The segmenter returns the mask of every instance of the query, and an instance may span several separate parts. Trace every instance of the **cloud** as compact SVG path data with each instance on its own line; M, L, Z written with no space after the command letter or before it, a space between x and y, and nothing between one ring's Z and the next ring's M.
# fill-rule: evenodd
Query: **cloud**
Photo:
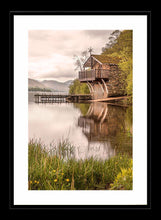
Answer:
M74 66L73 55L75 54L80 55L82 51L86 50L90 47L94 48L94 53L101 54L101 49L107 42L108 36L111 31L109 30L50 30L30 30L28 33L28 61L29 59L28 68L30 78L40 79L45 78L49 78L56 79L60 78L65 80L71 78L75 78L77 74L74 70Z
M63 70L60 70L62 69L58 70L57 72L52 71L54 72L50 71L52 72L47 72L43 74L41 74L41 78L39 79L43 79L45 78L50 79L55 78L53 79L57 78L55 79L67 78L72 79L70 78L75 78L76 76L76 74L71 72L72 71L66 70L67 71Z
M54 78L52 79L59 78L75 78L75 75L73 61L70 57L59 54L52 54L50 57L46 58L30 58L29 67L28 66L29 74L30 78L35 78L39 77L39 79L50 78Z
M73 54L73 50L74 50L79 47L81 38L80 39L81 36L80 31L55 31L51 30L47 31L48 30L43 31L39 30L31 30L33 31L29 31L29 55L30 57L49 56L54 53L71 56Z
M105 37L107 40L110 34L113 30L84 30L84 32L85 34L90 36L91 37L97 38L100 37L98 38L102 37L100 38Z

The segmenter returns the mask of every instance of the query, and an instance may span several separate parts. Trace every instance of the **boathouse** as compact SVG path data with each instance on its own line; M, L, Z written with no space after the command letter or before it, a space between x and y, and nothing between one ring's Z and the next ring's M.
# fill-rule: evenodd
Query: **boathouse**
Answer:
M81 83L87 83L88 86L92 97L92 99L98 99L110 97L119 96L124 95L124 91L123 86L120 79L120 74L121 72L118 65L120 61L120 58L115 56L105 55L97 55L91 54L90 56L85 62L83 66L84 70L79 72L79 79Z

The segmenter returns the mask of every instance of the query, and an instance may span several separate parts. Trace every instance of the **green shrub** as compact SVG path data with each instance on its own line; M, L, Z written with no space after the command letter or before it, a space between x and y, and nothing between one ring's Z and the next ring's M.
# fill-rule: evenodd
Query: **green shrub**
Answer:
M69 94L89 94L90 92L86 83L79 83L81 82L77 79L75 79L71 85L69 87Z
M121 172L119 172L114 181L115 182L110 185L111 186L111 190L132 190L133 174L132 164L132 160L131 159L130 167L125 169L126 168L121 168Z

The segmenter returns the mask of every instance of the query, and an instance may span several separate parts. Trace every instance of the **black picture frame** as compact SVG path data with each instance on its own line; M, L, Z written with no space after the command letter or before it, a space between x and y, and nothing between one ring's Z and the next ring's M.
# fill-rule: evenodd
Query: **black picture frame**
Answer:
M16 10L18 11L10 11L9 14L9 207L10 212L23 210L27 212L29 210L43 210L47 211L56 210L112 210L151 210L152 205L151 202L151 142L151 11L22 11ZM14 205L13 200L14 202L14 70L14 15L74 15L147 15L147 61L148 59L147 66L147 79L148 77L147 85L148 89L147 106L147 151L148 152L147 157L148 164L147 171L147 205Z

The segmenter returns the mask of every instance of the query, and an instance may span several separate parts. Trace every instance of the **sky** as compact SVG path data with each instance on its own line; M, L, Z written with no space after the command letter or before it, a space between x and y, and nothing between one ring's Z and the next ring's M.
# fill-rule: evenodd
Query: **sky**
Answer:
M64 82L68 80L72 80L78 77L78 69L76 72L75 69L73 55L81 55L81 52L88 49L90 47L94 48L93 54L101 54L103 48L108 41L108 37L109 37L113 30L53 30L30 30L28 33L28 76L29 78L41 81L44 80L56 80L62 82Z

